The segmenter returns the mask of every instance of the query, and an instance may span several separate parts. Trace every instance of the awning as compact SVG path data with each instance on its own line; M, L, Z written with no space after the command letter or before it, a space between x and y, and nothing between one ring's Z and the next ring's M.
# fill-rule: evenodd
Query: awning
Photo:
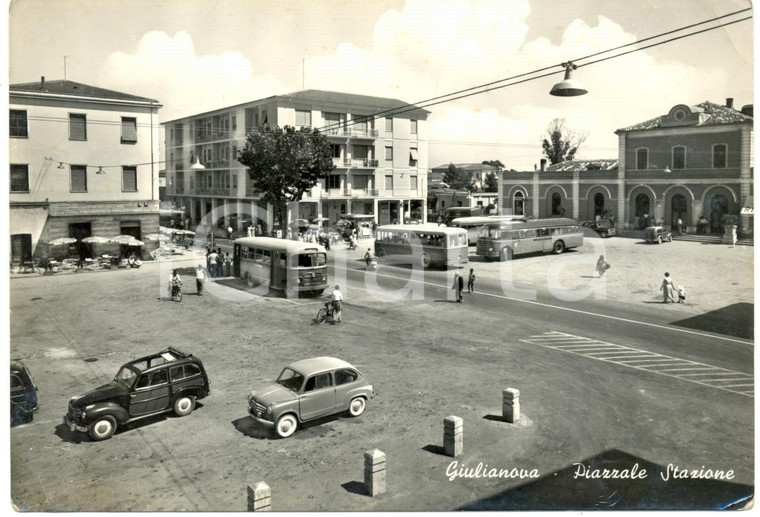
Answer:
M753 196L747 196L747 197L741 209L740 214L743 215L753 215L754 213Z
M34 253L48 217L48 211L42 207L22 208L18 208L10 207L9 227L11 235L20 234L30 234L32 242L32 253Z

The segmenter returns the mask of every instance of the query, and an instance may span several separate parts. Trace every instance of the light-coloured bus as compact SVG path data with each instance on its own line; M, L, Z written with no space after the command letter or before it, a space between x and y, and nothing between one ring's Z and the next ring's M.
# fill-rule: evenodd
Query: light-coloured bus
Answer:
M468 263L468 254L467 233L465 229L440 226L433 224L414 225L386 225L378 227L376 231L375 248L375 254L380 261L390 259L397 263L405 263L418 264L424 268L436 265L457 267Z
M316 295L321 294L327 286L328 280L325 248L317 244L266 237L237 238L234 242L233 261L234 276L245 281L249 287L266 286L272 289L284 291L290 295L300 292Z
M488 259L510 260L514 256L524 254L540 252L552 252L559 254L568 249L583 246L583 234L582 229L577 221L567 218L552 218L550 219L536 219L524 221L515 221L503 223L499 227L490 228L487 236L478 237L476 253Z
M456 227L465 229L468 233L468 244L472 246L476 245L479 236L487 236L489 228L497 226L502 222L519 221L525 221L525 217L521 215L503 215L499 216L487 216L459 217L451 221L450 225Z

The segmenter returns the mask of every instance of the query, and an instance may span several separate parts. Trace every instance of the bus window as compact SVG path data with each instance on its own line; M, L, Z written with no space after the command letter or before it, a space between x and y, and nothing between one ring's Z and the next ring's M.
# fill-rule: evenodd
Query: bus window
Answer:
M285 256L280 256L279 265L280 268L285 269L287 266L287 261Z
M536 232L538 237L541 237L550 235L550 230L548 229L537 229Z
M322 253L317 253L316 255L315 253L316 259L315 267L316 266L325 266L326 264L326 254Z
M240 258L243 259L248 259L248 248L246 247L241 247L240 250Z
M271 254L270 250L262 250L262 262L266 265L272 264L271 263Z

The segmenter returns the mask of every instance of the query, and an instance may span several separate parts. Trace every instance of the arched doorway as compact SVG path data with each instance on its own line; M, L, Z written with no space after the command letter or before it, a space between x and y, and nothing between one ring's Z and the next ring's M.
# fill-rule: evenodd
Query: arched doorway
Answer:
M521 191L517 191L513 197L513 215L524 215L524 195Z
M594 219L598 216L601 217L604 215L605 207L605 200L604 196L600 191L594 195L593 200L593 211Z
M710 214L709 219L711 233L723 233L723 230L721 220L723 216L729 213L729 200L724 194L716 194L712 196L708 209Z
M639 193L634 200L634 227L638 229L643 229L651 224L651 203L650 196L644 193Z
M688 226L688 205L687 198L682 194L674 194L671 199L671 228L678 229L677 222L680 217L684 226Z
M562 197L560 193L554 192L551 196L551 217L560 217L565 214L565 210L562 204Z

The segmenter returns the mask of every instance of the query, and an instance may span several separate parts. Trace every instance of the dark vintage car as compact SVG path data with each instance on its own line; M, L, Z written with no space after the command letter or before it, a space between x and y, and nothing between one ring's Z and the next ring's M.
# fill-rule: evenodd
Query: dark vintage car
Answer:
M581 223L582 228L587 228L595 232L602 237L610 237L615 235L616 231L613 223L609 220L603 219L599 221L588 221Z
M347 411L350 416L357 417L364 412L368 400L375 395L373 387L363 375L350 364L340 359L329 357L317 357L294 362L284 368L276 382L254 389L248 397L249 412L254 420L268 428L274 428L278 436L285 438L293 434L299 423Z
M20 361L11 361L10 366L10 399L11 407L10 411L12 427L33 421L33 413L39 410L37 392L37 388L27 367Z
M648 243L656 243L660 244L665 241L670 242L672 241L672 233L666 229L662 226L650 226L645 229L644 234L644 240Z
M63 421L70 429L88 433L94 441L109 439L119 426L150 416L170 411L179 416L189 415L195 407L196 400L209 396L210 389L206 372L200 359L173 348L169 348L158 353L134 360L123 365L112 381L82 395L71 399Z

